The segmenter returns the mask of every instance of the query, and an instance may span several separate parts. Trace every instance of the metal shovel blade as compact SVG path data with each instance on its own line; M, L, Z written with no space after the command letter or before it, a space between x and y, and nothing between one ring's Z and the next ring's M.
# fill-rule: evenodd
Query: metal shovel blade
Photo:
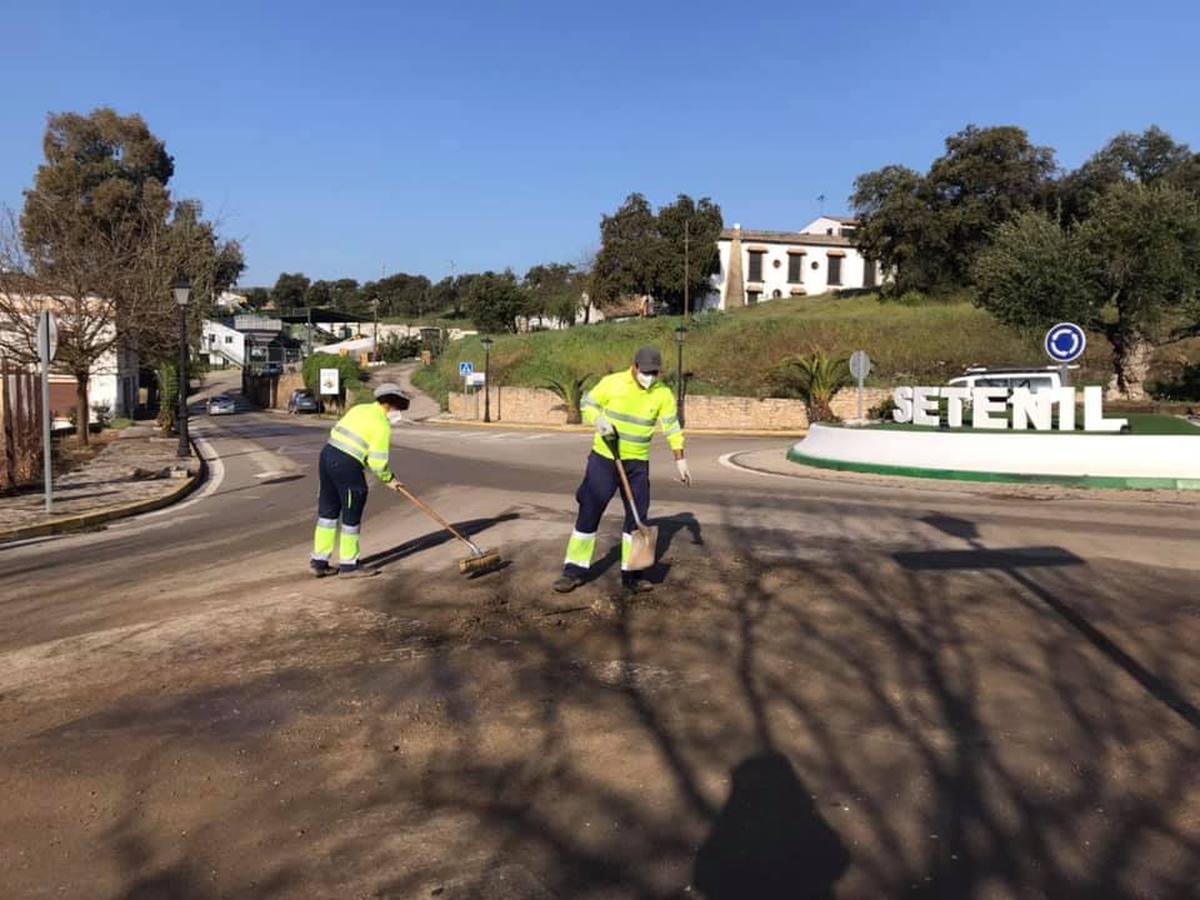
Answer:
M651 568L655 565L658 531L658 527L643 524L632 536L632 544L628 568L632 571L639 571Z

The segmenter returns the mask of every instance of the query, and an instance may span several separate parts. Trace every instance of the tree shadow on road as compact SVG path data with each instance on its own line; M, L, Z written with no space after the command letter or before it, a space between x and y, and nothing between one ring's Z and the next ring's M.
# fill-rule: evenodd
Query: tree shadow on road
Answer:
M733 515L705 525L706 544L670 543L681 563L657 592L598 611L564 614L547 594L546 557L562 550L556 537L516 551L517 565L491 582L432 583L412 571L372 586L369 601L344 601L301 640L253 646L227 665L238 710L274 707L288 673L306 673L308 687L286 698L294 713L274 731L230 733L201 705L189 734L139 734L121 814L103 838L112 860L134 839L144 842L140 855L121 865L131 886L158 872L222 867L224 893L263 898L293 894L468 897L503 896L504 885L523 884L526 895L582 898L779 897L956 897L1187 896L1200 878L1200 761L1196 730L1136 673L1146 672L1181 698L1200 681L1199 628L1183 573L1133 565L1085 564L1059 548L963 548L977 534L969 521L907 521L912 548L899 552L847 546L818 562L790 561L795 535L748 526ZM206 813L222 825L175 837L156 833L166 801L150 816L146 799L180 758L235 760L239 780ZM430 534L371 559L386 562L446 541ZM1121 639L1118 657L1077 622ZM98 731L87 743L99 755L118 735ZM722 541L740 548L737 556L711 554ZM475 534L499 520L476 520Z

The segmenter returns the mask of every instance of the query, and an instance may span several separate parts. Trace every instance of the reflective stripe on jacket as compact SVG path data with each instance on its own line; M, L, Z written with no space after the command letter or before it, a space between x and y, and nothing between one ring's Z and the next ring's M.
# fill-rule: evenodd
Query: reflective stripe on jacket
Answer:
M627 459L648 460L653 432L656 425L660 425L672 450L683 450L684 436L679 422L676 401L670 388L658 381L648 390L641 388L631 369L606 376L587 393L581 404L582 419L592 425L603 412L619 434L621 457ZM612 454L602 437L597 435L592 448L604 458L612 458Z
M367 466L385 484L395 478L389 467L391 425L383 408L379 403L370 402L353 406L331 429L328 443Z

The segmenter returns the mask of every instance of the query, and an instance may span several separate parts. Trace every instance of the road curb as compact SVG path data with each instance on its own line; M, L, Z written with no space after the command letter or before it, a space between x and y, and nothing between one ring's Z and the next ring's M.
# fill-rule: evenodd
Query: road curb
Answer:
M199 473L184 480L182 484L174 490L163 496L135 503L109 507L74 516L69 516L15 529L0 530L0 544L40 537L50 536L84 530L116 520L164 508L183 499L193 492L206 478L208 473L208 464L193 441L192 447L200 463Z
M595 429L586 425L564 425L500 422L486 423L475 420L465 420L435 417L423 420L422 424L450 427L462 427L477 428L481 430L525 430L558 433L591 433ZM759 437L771 437L783 439L794 439L804 437L808 431L737 430L733 429L698 429L685 426L685 435Z

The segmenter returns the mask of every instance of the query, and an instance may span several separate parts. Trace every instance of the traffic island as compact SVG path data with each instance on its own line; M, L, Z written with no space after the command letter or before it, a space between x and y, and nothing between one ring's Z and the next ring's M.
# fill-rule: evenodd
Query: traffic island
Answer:
M165 507L188 495L202 479L204 462L194 454L186 460L176 456L177 439L160 437L154 424L146 423L125 429L100 453L86 464L55 480L51 513L46 514L43 493L37 487L0 496L0 543L94 528L114 520Z
M879 424L863 427L814 425L806 438L793 446L787 455L792 462L823 469L878 475L971 482L1031 484L1086 488L1148 490L1200 490L1200 428L1182 419L1172 433L1138 433L1137 429L1120 433L952 429ZM1166 430L1147 424L1147 431Z

